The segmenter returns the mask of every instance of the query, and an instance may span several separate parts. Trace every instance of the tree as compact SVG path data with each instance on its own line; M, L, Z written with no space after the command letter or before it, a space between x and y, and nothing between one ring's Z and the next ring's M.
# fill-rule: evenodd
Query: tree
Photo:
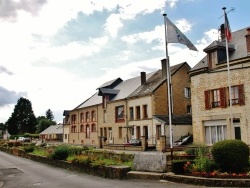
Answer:
M29 100L22 97L17 101L17 103L15 106L14 111L11 116L7 121L6 123L7 125L7 129L10 134L18 134L31 133L35 133L37 121L32 109L32 105L30 101Z
M53 113L49 108L46 112L46 118L51 121L53 121L54 118Z
M41 118L37 126L37 133L40 133L46 129L51 125L51 121L46 118L42 119Z

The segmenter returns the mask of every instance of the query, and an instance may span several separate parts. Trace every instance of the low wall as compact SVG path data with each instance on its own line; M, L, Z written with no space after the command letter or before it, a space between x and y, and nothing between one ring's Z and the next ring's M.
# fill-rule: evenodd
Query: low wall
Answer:
M95 166L90 164L76 163L71 163L66 161L49 159L50 158L29 154L24 151L17 148L8 148L0 147L0 150L8 153L11 154L25 158L36 161L42 163L62 168L74 171L81 172L92 175L113 179L125 179L127 178L127 174L131 169L130 167L126 166L115 166L117 165L109 166L101 166L97 165Z
M122 145L103 145L103 149L117 150L121 150L134 151L143 151L143 150L142 146L136 146Z

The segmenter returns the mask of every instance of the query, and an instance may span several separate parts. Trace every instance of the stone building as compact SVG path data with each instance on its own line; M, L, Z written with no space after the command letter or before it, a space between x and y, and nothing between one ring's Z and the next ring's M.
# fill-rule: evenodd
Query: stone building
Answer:
M250 28L245 28L232 33L232 41L228 42L229 62L229 66L227 66L226 45L224 34L223 25L221 26L221 39L213 42L203 50L207 53L206 57L193 67L189 73L191 80L191 95L193 126L193 130L194 142L209 145L221 140L230 139L239 139L250 145L250 131L249 127L250 117L250 40Z

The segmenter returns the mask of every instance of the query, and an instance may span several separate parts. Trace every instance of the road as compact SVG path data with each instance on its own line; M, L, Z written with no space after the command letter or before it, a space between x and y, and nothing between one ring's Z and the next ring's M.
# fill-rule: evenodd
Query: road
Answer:
M160 188L173 187L177 188L186 187L198 187L195 186L164 181L152 180L129 179L123 180L119 180L107 179L99 177L71 171L64 169L54 167L39 163L34 161L19 157L15 156L2 152L0 152L0 187L9 188L27 188L31 187L46 188L104 188L126 188L130 187L137 188L145 188L149 187Z

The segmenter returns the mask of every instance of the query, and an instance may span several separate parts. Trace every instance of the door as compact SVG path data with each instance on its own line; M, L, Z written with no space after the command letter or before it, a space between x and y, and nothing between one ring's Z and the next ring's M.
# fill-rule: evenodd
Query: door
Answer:
M241 140L241 131L240 127L234 127L235 137L235 139Z
M113 144L112 130L112 128L109 128L108 136L109 142L109 144Z

